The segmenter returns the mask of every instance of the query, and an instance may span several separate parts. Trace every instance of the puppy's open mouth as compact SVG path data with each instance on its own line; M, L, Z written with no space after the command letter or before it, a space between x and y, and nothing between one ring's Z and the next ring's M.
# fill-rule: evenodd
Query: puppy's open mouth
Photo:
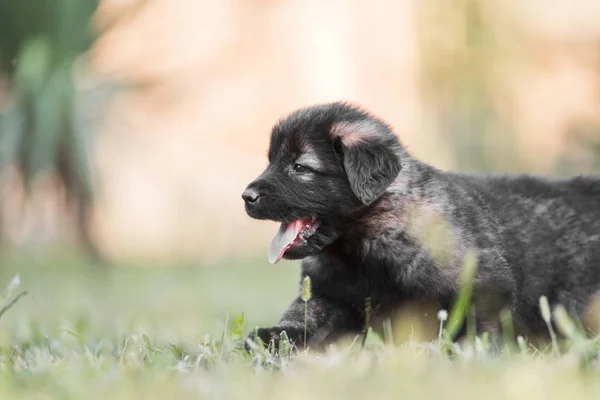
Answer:
M271 264L276 264L285 255L286 251L292 248L298 247L305 243L308 238L315 233L320 224L319 220L315 217L296 220L290 223L281 223L280 228L272 240L268 248L268 259Z

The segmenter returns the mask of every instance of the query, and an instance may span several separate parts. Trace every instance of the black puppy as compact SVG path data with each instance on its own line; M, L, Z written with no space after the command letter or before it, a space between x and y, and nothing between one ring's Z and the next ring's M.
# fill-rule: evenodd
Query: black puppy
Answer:
M515 328L522 334L541 334L546 328L538 307L540 296L547 296L551 305L563 304L574 317L582 316L591 298L600 288L600 178L590 177L557 180L528 176L481 176L442 172L411 157L385 122L354 106L343 103L332 103L298 110L276 124L272 131L268 167L243 193L247 213L253 218L280 221L281 226L268 248L269 261L276 264L281 258L302 260L302 277L309 276L312 282L312 298L308 303L307 342L314 347L343 335L362 332L366 323L365 300L370 299L374 319L387 316L406 301L423 300L434 302L439 309L449 309L458 292L461 267L468 252L475 251L477 268L473 284L473 300L477 329L498 337L500 310L506 307L511 312ZM262 342L276 341L283 330L298 345L302 345L305 325L304 303L299 297L292 304L275 327L257 330Z

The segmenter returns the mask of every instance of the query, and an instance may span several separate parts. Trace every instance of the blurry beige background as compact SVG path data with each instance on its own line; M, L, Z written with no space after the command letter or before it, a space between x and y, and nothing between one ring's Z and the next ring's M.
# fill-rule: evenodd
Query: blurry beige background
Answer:
M99 188L93 215L93 237L99 247L112 259L213 259L263 253L277 225L247 218L240 195L247 183L264 169L271 124L295 108L319 102L346 100L357 102L392 123L403 142L414 155L438 167L492 171L516 171L553 174L568 148L576 161L589 156L573 144L572 137L600 127L600 1L534 0L521 1L495 0L394 0L369 1L265 0L210 1L192 0L153 0L138 13L103 36L90 54L96 74L122 78L143 84L145 89L118 96L111 104L109 117L97 138L93 158ZM23 243L34 237L50 241L68 240L73 230L66 221L60 189L43 187L26 208L19 206L20 186L5 177L4 201L3 210L6 237L13 243ZM461 136L460 115L476 115L483 98L495 117L473 130L480 142L475 146L471 136ZM103 0L95 22L101 25L115 14L126 13L132 0ZM466 158L496 160L479 169L478 163L463 163ZM577 164L573 172L597 172L583 161ZM473 29L483 32L472 40Z

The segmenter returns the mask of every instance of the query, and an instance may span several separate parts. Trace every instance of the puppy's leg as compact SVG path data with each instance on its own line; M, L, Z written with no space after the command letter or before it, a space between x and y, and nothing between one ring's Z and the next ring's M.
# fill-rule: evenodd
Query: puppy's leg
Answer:
M507 289L508 285L502 285L497 282L492 285L488 284L475 287L473 304L474 302L477 318L477 329L480 334L487 332L489 341L490 349L491 354L498 354L504 344L504 339L513 340L512 338L504 338L501 320L503 310L509 311L514 309L514 297L511 290ZM514 325L514 320L508 322ZM508 314L511 318L513 314Z
M278 350L281 334L284 330L288 337L297 349L305 348L304 337L306 329L306 345L317 348L345 334L357 334L361 332L365 319L355 310L349 306L327 298L314 296L306 303L299 297L294 301L283 315L276 326L269 328L259 328L257 334L258 338L252 333L248 339L255 341L259 339L267 346L272 345ZM248 344L245 349L249 349Z

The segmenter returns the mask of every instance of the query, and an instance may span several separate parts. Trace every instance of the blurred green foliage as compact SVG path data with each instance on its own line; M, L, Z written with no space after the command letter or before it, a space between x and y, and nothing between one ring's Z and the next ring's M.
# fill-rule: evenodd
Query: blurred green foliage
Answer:
M98 259L102 258L90 237L88 224L93 198L93 170L89 158L94 134L98 129L111 96L126 87L115 80L92 81L86 53L103 32L92 28L92 19L99 4L99 0L2 0L0 4L0 93L9 100L0 105L0 169L10 166L17 167L26 189L31 189L33 181L41 174L49 174L65 186L70 206L74 208L79 235L89 254ZM139 1L129 8L126 17L134 14L145 1ZM121 19L104 24L103 31L108 30Z
M27 188L31 187L32 180L42 172L50 171L65 185L70 200L76 206L77 224L85 245L93 255L99 256L90 238L87 223L92 197L90 179L89 148L94 127L91 120L86 117L74 80L74 68L86 50L90 48L96 38L90 29L90 21L98 5L98 0L5 0L0 3L0 74L8 80L9 103L0 111L0 168L12 165L17 167Z
M0 157L0 165L17 164L27 184L40 172L51 168L55 169L70 191L80 197L87 198L90 190L85 135L90 132L82 128L76 101L76 91L73 78L73 69L78 59L92 44L95 38L89 28L89 22L98 4L97 0L8 0L0 3L0 71L8 77L11 102L3 111L0 127L2 143Z

